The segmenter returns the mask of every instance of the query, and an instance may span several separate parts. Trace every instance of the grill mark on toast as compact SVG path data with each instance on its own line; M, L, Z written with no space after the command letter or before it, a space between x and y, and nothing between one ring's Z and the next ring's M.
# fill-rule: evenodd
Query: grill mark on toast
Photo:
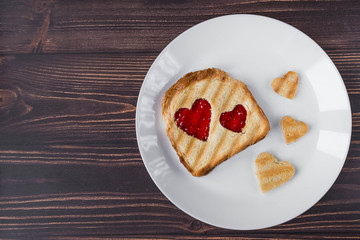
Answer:
M217 141L213 141L213 144L208 144L204 146L201 152L202 153L206 151L208 152L209 155L212 155L213 152L216 151L219 146L219 143L223 142L226 137L227 130L225 128L221 135L218 139ZM231 91L236 91L239 87L239 85L238 85L234 82L233 86L235 85L235 87L227 87L230 91L225 91L229 94L227 96L219 107L219 109L225 109L229 106L230 102L231 101L229 101L232 96ZM213 124L215 125L211 133L209 133L213 135L218 131L222 131L218 128L223 128L219 122L219 118L221 113L220 111L214 120L215 121L217 121L217 124ZM196 169L200 167L202 162L198 161L197 162L195 166ZM220 162L216 163L212 162L206 165L215 166ZM217 92L221 90L226 89L225 88L224 84ZM219 97L219 93L216 97L214 102L218 102L217 101ZM218 160L219 161L223 159L217 159L217 156L213 158ZM210 148L210 151L207 151L209 148ZM229 154L226 155L229 156Z
M177 132L178 130L179 134L177 134L177 139L174 134L174 141L177 142L180 147L182 143L186 133L185 133L179 128L178 127L174 118L174 116L171 116L173 122L174 120L175 124L175 127ZM190 97L189 99L189 94L184 94L183 93L182 98L178 98L178 101L183 103L182 106L177 109L175 109L174 113L174 115L177 110L181 108L187 106L188 101L189 103ZM189 162L184 157L184 161L188 162L189 165Z
M226 129L220 124L219 123L219 128L223 128L224 130L222 135L219 139L215 144L215 146L211 149L216 149L214 148L219 146L219 143L224 142L227 135L227 132L231 130ZM231 95L231 91L228 92L230 92L223 104L222 109L226 110L229 106L231 101L229 101L232 96ZM238 82L233 82L233 87L230 89L235 92L240 88L240 84L236 83ZM228 151L226 155L226 159L222 159L222 161L226 160L228 157L228 156L232 156L233 154L232 152ZM241 98L237 101L242 102L242 98ZM231 110L230 108L229 110ZM212 150L214 151L216 150Z
M248 132L246 137L248 139L253 139L253 136L258 133L257 132L258 130L251 131L247 129L244 128L245 132L247 131ZM245 128L247 124L249 128L252 125L248 125L250 121L250 117L251 118L253 113L248 110L247 111L248 115L245 123ZM242 137L243 137L244 133L245 134L243 130L243 133L236 136L235 140L236 142L240 142ZM243 96L242 94L241 102L243 102L243 100L249 97L248 94L244 94ZM244 108L246 105L247 109L251 109L252 108L248 106L248 102L244 102ZM249 144L251 145L252 143L250 142ZM250 134L251 132L251 135L248 134ZM235 154L234 152L233 154Z
M282 167L280 168L271 168L267 170L263 171L262 171L259 173L263 176L262 178L262 182L263 184L270 183L282 182L284 178L290 174L293 168L290 166L282 164ZM273 178L277 176L279 177L275 179Z
M191 102L193 98L191 98L195 92L193 88L188 88L190 89L186 91L186 94L182 94L182 98L178 98L177 101L182 103L180 107L174 111L175 113L178 109L188 106L191 108L192 104ZM174 141L178 142L179 146L180 144L181 146L186 133L184 131L177 127L176 123L175 126L182 134L178 134L178 137L173 139L175 140ZM209 86L209 84L206 84L202 90L200 92L199 96L201 96L206 90ZM185 156L188 155L188 149L189 148L185 149L184 154ZM193 140L192 138L188 144L190 147L191 145ZM188 162L189 166L190 164L187 160L189 159L187 158L184 160ZM171 116L172 118L174 117L172 116ZM178 105L180 104L175 104Z
M294 91L293 87L293 83L289 83L291 84L290 87L286 88L285 87L286 92L285 95L286 97L292 99L290 97L292 96Z
M248 97L248 94L245 92L239 97L238 102L241 103L245 108L247 102L243 101ZM241 133L237 133L237 134L234 141L236 142L240 142L242 137L243 137L245 133L244 132L245 128L244 128ZM235 155L237 153L236 151L237 149L233 147L230 153L231 156ZM249 111L247 107L247 121L249 118L251 113ZM242 87L241 84L238 84L236 90L240 89ZM246 125L245 126L246 128ZM242 147L243 149L243 146Z
M272 84L272 87L275 92L279 91L279 89L283 86L281 84L277 84L277 85ZM272 81L277 81L278 78L277 78Z
M205 144L201 147L200 148L197 153L194 157L195 158L194 165L194 169L197 169L197 167L201 161L203 152L207 149L210 144L208 143L206 144ZM220 86L218 86L216 91L208 98L213 99L212 101L213 103L217 103L218 98L222 95L218 94L225 88L225 84L221 84L221 80L219 80L218 79ZM212 112L212 121L217 121L219 120L215 118L219 118L213 113L215 112L214 110L216 106L215 106ZM213 124L213 129L210 129L209 136L211 136L216 128L217 124ZM223 77L222 75L221 77Z
M182 142L182 141L184 137L182 133L181 135L182 130L178 127L174 118L174 116L171 116L172 121L174 121L175 129L176 127L175 131L180 131L180 133L173 136L174 137L174 141L176 142L180 142L178 143ZM184 96L183 99L188 97L185 95L187 94L182 95ZM180 109L176 109L176 111L174 113L178 110ZM178 137L175 137L176 136Z
M191 155L193 151L195 151L194 160L192 164L192 166L195 166L197 161L198 161L197 157L198 155L195 150L196 148L194 142L199 139L197 139L194 137L192 137L189 142L188 144L188 148L186 149L185 150L185 154L189 156ZM199 96L203 96L208 92L210 88L211 82L208 82L210 83L204 85L204 87L200 90L198 94ZM200 147L200 150L197 152L200 152L203 147ZM192 89L193 93L195 89ZM212 110L212 114L210 115L213 115L213 111ZM203 146L207 144L205 143L204 143ZM209 135L210 137L210 133L209 131ZM212 106L211 109L213 108ZM214 116L210 116L212 117ZM196 145L198 145L197 143ZM208 102L208 99L207 100ZM193 169L194 171L194 168Z

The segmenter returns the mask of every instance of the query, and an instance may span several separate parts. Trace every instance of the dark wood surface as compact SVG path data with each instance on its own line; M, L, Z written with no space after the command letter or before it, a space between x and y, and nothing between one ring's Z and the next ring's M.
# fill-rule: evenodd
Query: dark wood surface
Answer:
M321 238L360 238L360 39L360 1L195 1L9 1L0 1L0 238L39 239L64 239L113 237L123 238L127 237L163 239L168 238L195 239L204 238L214 239ZM326 51L341 73L351 101L353 122L351 146L344 167L332 188L317 204L300 216L279 226L255 231L233 231L207 225L185 214L171 203L157 188L147 173L138 150L135 131L135 114L137 97L145 75L155 58L172 39L190 27L205 20L218 16L236 13L257 14L272 17L293 25L310 36Z

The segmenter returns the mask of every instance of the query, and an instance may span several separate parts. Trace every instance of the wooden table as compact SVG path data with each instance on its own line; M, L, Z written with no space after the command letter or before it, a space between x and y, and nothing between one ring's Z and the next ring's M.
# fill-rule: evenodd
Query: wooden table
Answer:
M201 239L247 238L251 239L272 238L360 238L360 34L360 1L354 1L278 1L178 1L41 1L0 1L0 238L63 239L115 237ZM171 203L157 188L147 173L138 150L135 132L135 113L138 94L145 75L155 58L172 39L193 25L217 16L237 13L257 14L275 18L294 26L310 36L326 51L338 68L345 82L352 106L353 128L351 145L344 167L332 188L317 204L300 216L284 224L270 228L256 231L235 231L217 228L203 223L185 214Z

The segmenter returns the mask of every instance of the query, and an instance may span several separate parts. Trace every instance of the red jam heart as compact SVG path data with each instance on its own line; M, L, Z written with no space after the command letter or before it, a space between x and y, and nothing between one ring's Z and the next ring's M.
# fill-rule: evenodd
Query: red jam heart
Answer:
M246 119L247 115L247 112L243 105L239 104L235 106L235 108L231 111L222 113L220 117L220 122L223 127L234 132L241 132L243 127L245 126Z
M175 120L179 128L184 131L189 135L204 141L208 139L209 132L209 128L211 117L211 106L207 100L200 98L195 101L190 109L184 108L180 108L175 114Z

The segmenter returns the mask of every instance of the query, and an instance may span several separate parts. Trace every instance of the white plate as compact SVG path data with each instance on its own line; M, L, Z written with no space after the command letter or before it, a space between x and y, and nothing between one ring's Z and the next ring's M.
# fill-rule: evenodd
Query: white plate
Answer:
M279 224L296 217L311 207L328 191L341 171L348 151L351 135L351 111L348 96L340 74L326 53L308 36L291 26L280 21L265 17L253 15L230 15L212 19L199 24L182 33L165 48L154 62L146 76L139 94L136 112L136 133L141 156L148 172L157 186L169 200L186 213L204 222L223 228L245 230L265 228ZM161 102L166 90L180 78L188 72L204 69L210 67L217 67L229 73L232 77L242 80L249 88L269 119L271 130L265 139L230 158L204 177L192 177L180 162L167 137L161 113ZM294 165L296 173L289 182L265 194L260 192L255 174L254 162L257 155L264 151L272 153L280 160L290 161ZM280 76L290 70L296 71L299 76L299 86L294 100L289 100L276 94L271 87L271 80ZM296 142L290 145L285 144L280 127L280 120L286 114L309 124L309 132Z

